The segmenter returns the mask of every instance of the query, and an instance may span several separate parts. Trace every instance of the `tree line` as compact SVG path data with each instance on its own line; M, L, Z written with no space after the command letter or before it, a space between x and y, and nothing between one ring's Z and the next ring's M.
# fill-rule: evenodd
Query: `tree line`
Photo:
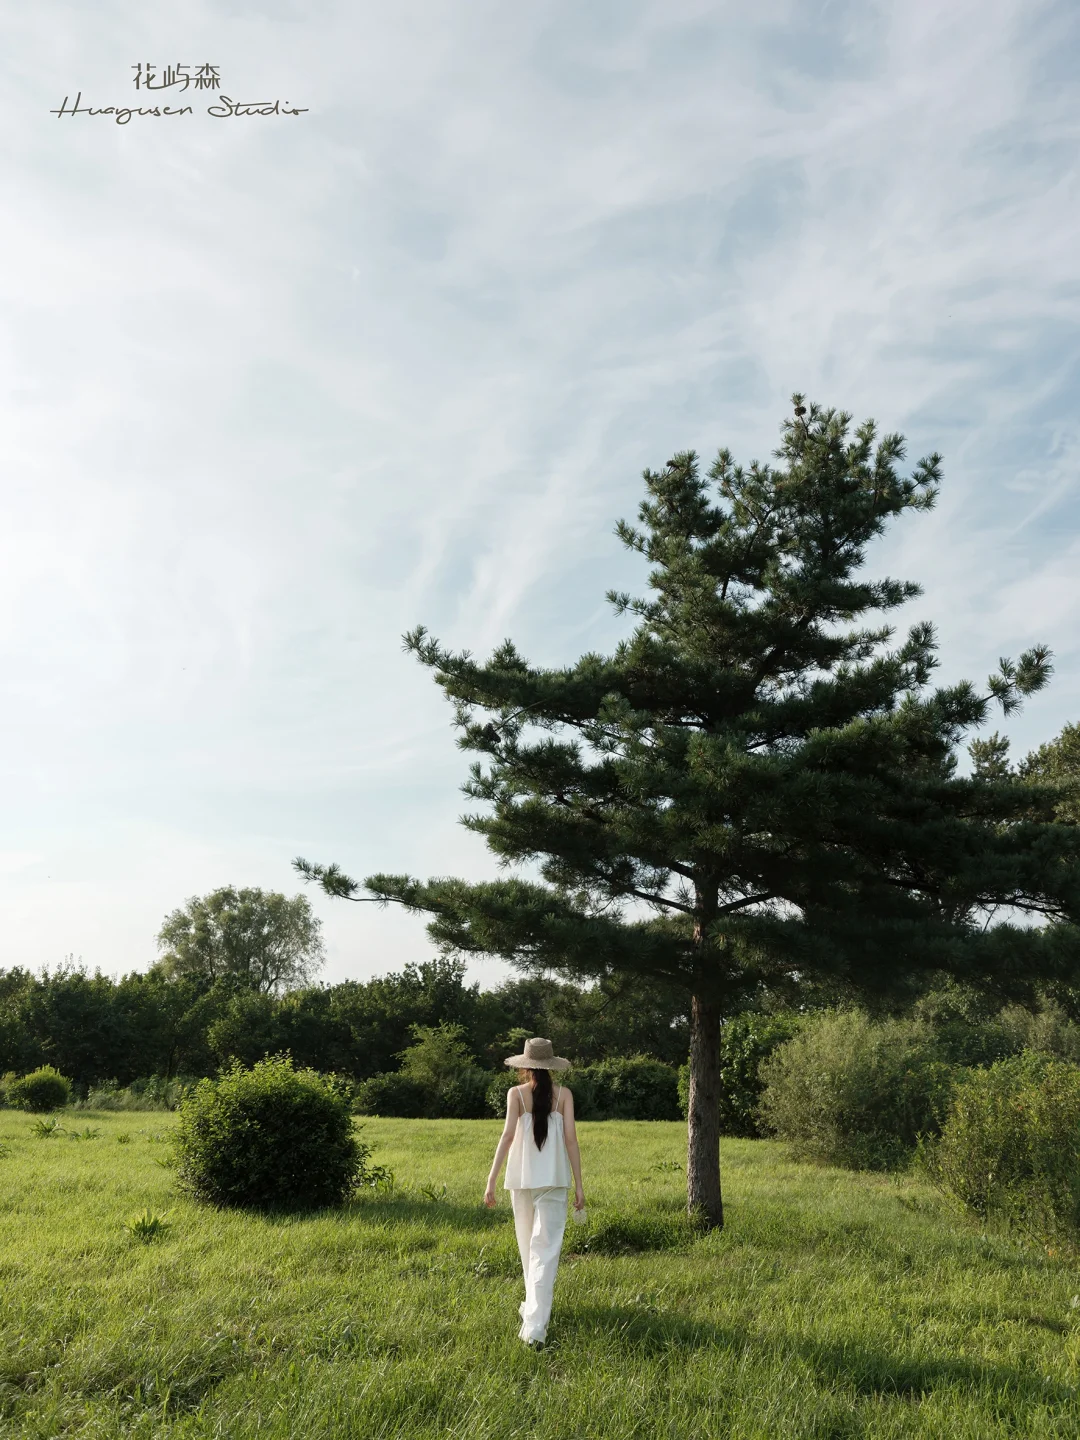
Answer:
M176 974L168 963L116 979L69 965L41 974L18 968L0 971L0 1073L24 1074L48 1063L83 1089L114 1081L122 1087L145 1077L211 1076L235 1058L249 1066L269 1054L290 1053L297 1064L362 1080L399 1068L401 1054L413 1043L416 1026L460 1025L470 1054L485 1069L500 1069L505 1056L519 1050L522 1033L560 1036L560 1043L581 1065L632 1053L648 1054L676 1067L686 1061L689 1027L678 993L649 982L610 982L590 987L534 976L513 977L489 991L466 981L464 961L437 957L376 978L329 985L307 984L279 992L258 987L240 972Z

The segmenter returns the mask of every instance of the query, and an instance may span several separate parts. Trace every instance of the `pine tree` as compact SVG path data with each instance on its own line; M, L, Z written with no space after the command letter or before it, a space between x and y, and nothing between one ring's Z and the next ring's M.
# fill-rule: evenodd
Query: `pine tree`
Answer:
M332 895L403 904L428 915L430 936L449 951L500 955L522 967L580 977L635 972L683 987L691 999L688 1206L709 1226L723 1222L719 1164L721 1022L767 991L811 979L880 994L915 974L941 972L1010 986L1043 969L1071 967L1072 947L1052 946L1018 911L1069 920L1080 910L1080 847L1068 827L1053 824L1053 794L1013 775L960 775L958 743L997 700L1007 713L1050 676L1049 652L1039 646L1001 666L982 695L969 682L929 689L936 658L933 627L919 623L895 646L888 625L860 625L863 616L893 610L920 593L917 585L861 575L867 545L897 516L932 506L940 478L940 456L931 455L903 477L904 440L795 397L774 465L738 466L724 449L704 477L694 453L678 454L658 473L647 471L638 527L619 523L619 538L650 563L650 597L608 596L637 626L611 655L587 654L567 669L532 667L508 640L484 663L446 650L421 626L405 642L454 702L460 747L480 755L464 791L484 808L464 819L505 866L527 871L486 883L375 874L359 886L334 865L295 864ZM1007 906L1014 920L983 928L994 906Z

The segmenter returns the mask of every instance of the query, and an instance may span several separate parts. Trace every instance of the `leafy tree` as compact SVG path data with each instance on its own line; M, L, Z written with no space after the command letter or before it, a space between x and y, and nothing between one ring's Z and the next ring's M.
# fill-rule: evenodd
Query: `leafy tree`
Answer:
M22 1074L34 1069L45 1063L46 1052L37 1035L32 1032L26 1022L26 1008L35 986L35 978L32 973L17 967L7 971L0 971L0 1074L10 1071Z
M265 1058L285 1051L287 1047L283 1045L277 1004L272 996L258 991L244 990L231 995L226 1006L208 1027L206 1041L224 1067L232 1062L250 1067Z
M129 990L120 990L112 978L66 963L55 970L24 978L16 1008L17 1024L22 1033L24 1050L31 1044L46 1062L56 1065L82 1088L105 1078L119 1078L123 1084L135 1076L131 1065L147 1047L146 1013Z
M571 984L552 989L545 1010L545 1027L528 1033L559 1036L560 1053L571 1055L576 1065L591 1065L611 1059L633 1056L650 1057L676 1067L687 1058L689 1039L688 998L684 990L645 976L625 973L602 976L596 984L583 989Z
M1036 785L1052 797L1054 818L1063 825L1080 825L1080 724L1072 723L1065 726L1057 737L1033 750L1014 767L1010 759L1008 738L996 733L985 740L975 740L969 747L975 773L982 778L1006 785L1017 779ZM1045 1003L1059 1004L1074 1021L1080 1020L1080 983L1075 973L1053 976L1041 994L1038 989L1023 998L1029 1008L1037 1010ZM1058 915L1053 939L1062 951L1068 952L1080 948L1080 938L1065 916Z
M522 1039L535 1035L551 1036L559 1052L573 1057L576 1067L632 1054L649 1056L676 1067L685 1060L688 1047L688 1019L685 993L676 987L662 985L641 975L604 976L597 984L586 986L533 976L517 976L480 995L477 1017L471 1031L475 1048L497 1069L506 1055L520 1051Z
M492 1077L475 1063L462 1027L453 1023L435 1026L414 1026L413 1043L401 1053L398 1079L418 1087L425 1100L424 1113L434 1117L457 1118L480 1118L486 1114L486 1092Z
M353 1047L350 1027L338 1012L335 1003L337 987L320 987L290 992L277 1002L278 1024L280 1036L279 1048L291 1054L297 1064L322 1071L353 1075L357 1074L357 1057Z
M1018 767L1022 776L1051 784L1059 789L1056 810L1058 818L1070 824L1080 824L1080 724L1074 723L1065 726L1059 736L1029 754Z
M113 1081L122 1086L151 1076L210 1075L234 1057L249 1065L267 1055L289 1052L298 1066L363 1078L393 1070L416 1025L462 1027L471 1051L498 1069L504 1056L521 1048L509 1035L554 1034L580 1064L637 1051L677 1065L686 1055L686 1028L681 994L632 976L585 988L548 977L514 976L491 991L464 982L464 962L440 957L368 981L306 987L277 996L258 991L228 975L215 981L196 974L170 978L160 967L115 979L67 965L41 975L18 969L0 972L0 1071L23 1074L51 1061L83 1089Z
M475 1064L461 1025L442 1024L437 1026L413 1026L413 1043L404 1050L400 1057L400 1073L413 1080L437 1090L442 1088L458 1077L462 1070L473 1068Z
M408 965L400 972L374 978L366 982L346 982L330 990L330 1017L349 1029L351 1062L348 1067L354 1075L364 1078L393 1069L398 1055L410 1042L414 1025L458 1024L471 1033L482 1006L478 986L464 984L465 963L440 957L431 961Z
M919 623L893 648L891 628L858 623L869 613L895 609L919 593L915 584L859 576L867 546L897 516L931 506L941 473L936 454L901 476L904 442L867 422L851 433L849 416L795 399L795 415L784 423L779 465L739 466L722 450L705 478L693 453L677 454L660 473L647 472L640 530L620 522L623 543L650 561L651 598L608 597L638 625L610 656L588 654L566 669L532 667L507 640L486 663L445 650L421 626L406 641L454 702L460 747L480 754L465 791L488 809L464 819L503 863L538 867L538 879L519 875L482 883L381 874L359 886L337 867L295 863L331 895L401 904L430 915L429 934L447 951L499 954L522 966L577 975L646 974L685 989L691 1015L688 1204L714 1226L722 1223L719 1152L721 1022L767 990L823 974L873 993L920 969L980 977L1008 988L1040 970L1073 969L1076 947L1049 943L1035 927L1003 922L982 930L971 910L1003 904L1038 915L1072 917L1080 907L1077 842L1067 827L1053 825L1051 793L1013 777L991 780L958 774L955 749L996 698L1007 712L1048 680L1049 652L1037 647L990 678L987 695L965 682L929 690L936 659L933 627Z
M204 897L193 897L167 917L158 936L159 949L165 952L158 968L170 978L191 977L212 983L226 980L266 994L279 993L308 984L322 964L324 951L320 933L321 925L303 894L290 899L281 893L225 886Z

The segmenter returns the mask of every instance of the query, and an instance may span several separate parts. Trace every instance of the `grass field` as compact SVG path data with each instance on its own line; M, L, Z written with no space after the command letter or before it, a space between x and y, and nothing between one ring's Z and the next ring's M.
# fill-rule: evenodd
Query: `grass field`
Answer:
M663 1122L580 1125L593 1242L645 1234L676 1248L624 1254L565 1253L547 1349L533 1354L516 1339L521 1282L506 1196L492 1215L478 1203L499 1123L371 1120L362 1132L399 1181L393 1196L366 1195L342 1212L278 1219L205 1211L175 1196L161 1141L173 1121L167 1114L68 1114L64 1126L99 1130L97 1138L32 1138L30 1117L2 1110L0 1170L0 1437L211 1437L322 1440L326 1437L459 1437L463 1440L560 1440L566 1437L932 1437L936 1440L1080 1436L1080 1279L1075 1264L990 1236L952 1214L923 1183L792 1165L772 1142L726 1142L724 1173L729 1222L723 1234L694 1239L681 1227L683 1126ZM170 1229L148 1245L130 1237L123 1224L143 1208L166 1213ZM568 1243L583 1245L582 1231L568 1226Z

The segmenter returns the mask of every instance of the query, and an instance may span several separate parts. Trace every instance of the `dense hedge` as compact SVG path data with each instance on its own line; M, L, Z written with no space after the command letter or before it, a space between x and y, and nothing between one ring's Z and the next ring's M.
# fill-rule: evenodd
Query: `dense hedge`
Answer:
M649 1057L639 1056L613 1058L591 1066L574 1067L553 1077L556 1084L565 1083L573 1093L575 1117L582 1120L630 1119L637 1120L667 1120L679 1118L678 1080L676 1069ZM508 1071L490 1078L487 1089L487 1105L489 1112L501 1116L505 1114L507 1091L520 1081L517 1072Z
M356 1089L354 1107L357 1113L379 1116L401 1118L420 1118L424 1116L428 1098L426 1087L419 1082L396 1072L385 1072L360 1082Z
M678 1078L675 1069L646 1056L612 1058L578 1070L571 1086L575 1096L575 1111L587 1119L673 1120L679 1118Z
M362 1082L356 1088L355 1110L361 1114L406 1118L453 1118L462 1119L485 1118L490 1114L486 1096L492 1079L488 1073L475 1067L470 1067L452 1077L441 1086L434 1086L399 1072L386 1072Z
M580 1063L592 1063L613 1054L645 1052L676 1066L686 1057L686 995L643 979L586 986L516 975L487 991L465 980L465 963L440 957L367 980L312 986L275 996L245 987L232 978L178 976L159 967L117 979L68 967L42 974L0 967L0 1072L23 1074L50 1063L70 1078L78 1094L113 1081L119 1089L150 1076L212 1076L236 1059L248 1065L268 1054L291 1053L297 1065L348 1075L359 1081L395 1069L417 1026L458 1025L477 1065L489 1073L500 1068L504 1057L521 1049L513 1034L553 1036Z

